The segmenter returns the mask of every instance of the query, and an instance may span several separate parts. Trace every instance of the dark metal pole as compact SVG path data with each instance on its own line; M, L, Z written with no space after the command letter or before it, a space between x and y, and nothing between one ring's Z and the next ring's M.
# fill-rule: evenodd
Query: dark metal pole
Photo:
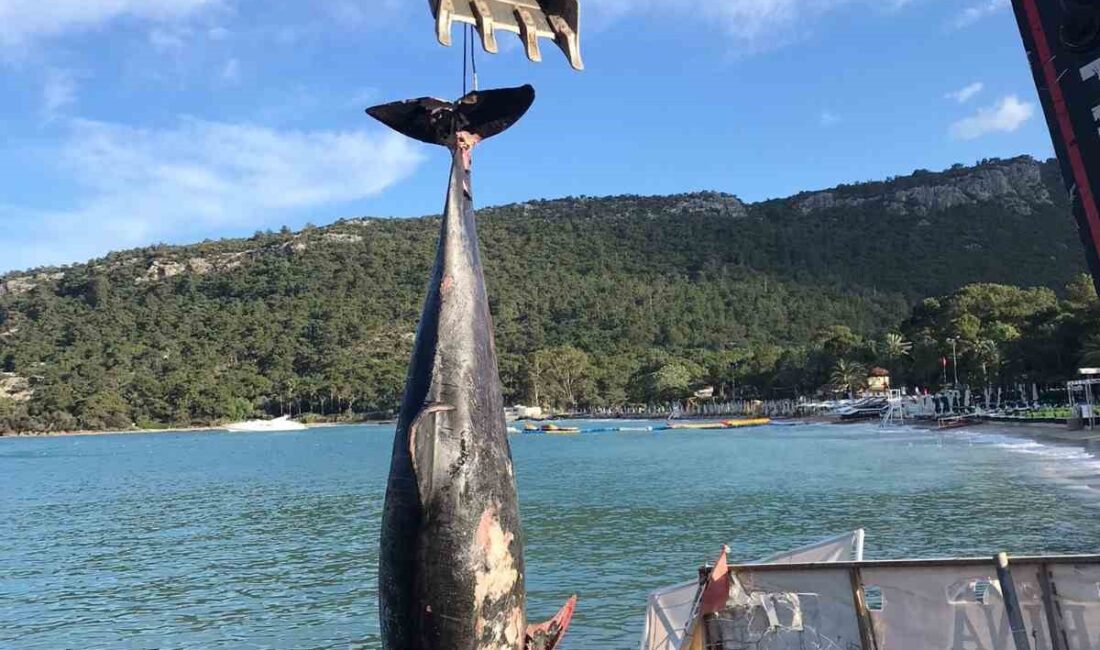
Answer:
M958 379L957 358L957 339L953 337L950 341L952 345L953 359L952 365L953 369L954 383L954 387L957 389L959 383Z
M1042 593L1042 599L1051 641L1052 650L1068 650L1068 644L1062 624L1061 613L1056 600L1057 594L1054 584L1051 580L1050 569L1047 564L1041 564L1039 572L1039 582Z
M1008 564L1008 556L1004 553L1000 553L994 557L998 577L1014 643L1017 650L1031 650L1028 634Z
M1094 405L1092 397L1092 389L1093 383L1091 379L1086 381L1085 387L1086 399L1086 403L1089 414L1089 429L1091 432L1094 428L1094 419L1095 415L1094 410Z

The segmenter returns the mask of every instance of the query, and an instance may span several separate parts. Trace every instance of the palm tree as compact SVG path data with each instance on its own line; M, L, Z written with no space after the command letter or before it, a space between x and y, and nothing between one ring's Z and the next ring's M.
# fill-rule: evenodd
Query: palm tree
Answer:
M897 359L910 354L913 347L913 343L904 339L901 334L892 332L886 334L884 338L884 350L887 357L891 360Z
M990 367L995 367L999 365L1001 360L1000 350L995 341L988 339L981 339L974 346L973 352L981 367L984 381L988 385L988 372Z
M898 374L899 370L897 361L911 354L913 347L913 343L905 339L900 333L890 332L884 336L881 346L886 363L886 367L894 374Z
M840 359L835 365L830 378L831 383L835 386L847 392L850 398L854 391L863 386L867 377L867 373L866 368L861 364Z
M1081 362L1085 365L1100 365L1100 334L1089 337L1085 342Z

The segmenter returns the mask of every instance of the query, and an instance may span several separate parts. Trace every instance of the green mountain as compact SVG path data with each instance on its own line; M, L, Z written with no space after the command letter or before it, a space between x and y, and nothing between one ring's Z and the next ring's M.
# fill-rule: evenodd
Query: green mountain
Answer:
M546 399L583 404L610 404L663 397L680 384L702 381L743 385L773 371L782 356L842 324L858 336L873 336L898 326L918 300L982 281L1062 289L1085 265L1055 163L1019 158L836 188L748 205L730 195L709 192L657 197L563 198L480 210L480 229L507 401L527 401L564 371L552 363L578 352L582 388ZM57 429L196 424L242 418L257 412L386 413L397 405L437 235L438 217L405 220L353 219L319 227L183 246L159 246L120 252L83 264L0 276L0 429Z

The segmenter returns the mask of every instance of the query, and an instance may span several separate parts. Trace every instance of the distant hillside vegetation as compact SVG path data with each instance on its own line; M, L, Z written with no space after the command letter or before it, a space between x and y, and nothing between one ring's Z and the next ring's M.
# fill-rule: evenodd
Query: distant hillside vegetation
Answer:
M659 197L566 198L485 209L478 214L507 401L530 400L542 381L530 364L539 350L569 348L584 353L589 403L615 403L649 397L638 377L659 358L684 359L698 377L735 381L753 376L778 351L805 344L830 326L843 325L868 336L898 326L918 300L980 281L1061 288L1083 269L1083 257L1055 164L1019 158L838 188L749 205L728 194L704 193ZM0 373L12 390L0 393L0 414L11 428L68 429L206 423L246 417L257 412L387 412L397 404L439 226L438 217L406 220L356 219L296 232L260 233L249 239L125 251L73 267L10 274L0 278Z

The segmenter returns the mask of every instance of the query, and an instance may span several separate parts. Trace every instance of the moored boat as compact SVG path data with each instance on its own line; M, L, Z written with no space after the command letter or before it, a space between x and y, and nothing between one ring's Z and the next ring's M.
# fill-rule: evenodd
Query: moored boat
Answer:
M541 432L560 435L571 435L580 433L580 429L577 427L564 427L551 423L542 426Z
M725 428L724 422L680 422L678 423L670 423L666 425L666 428L672 430L713 430Z
M252 420L233 423L225 426L225 429L232 432L268 432L295 431L308 429L306 425L291 419L289 415L269 420Z
M871 419L880 419L889 407L887 398L873 397L860 400L847 406L840 408L834 412L839 417L840 421L849 422Z

